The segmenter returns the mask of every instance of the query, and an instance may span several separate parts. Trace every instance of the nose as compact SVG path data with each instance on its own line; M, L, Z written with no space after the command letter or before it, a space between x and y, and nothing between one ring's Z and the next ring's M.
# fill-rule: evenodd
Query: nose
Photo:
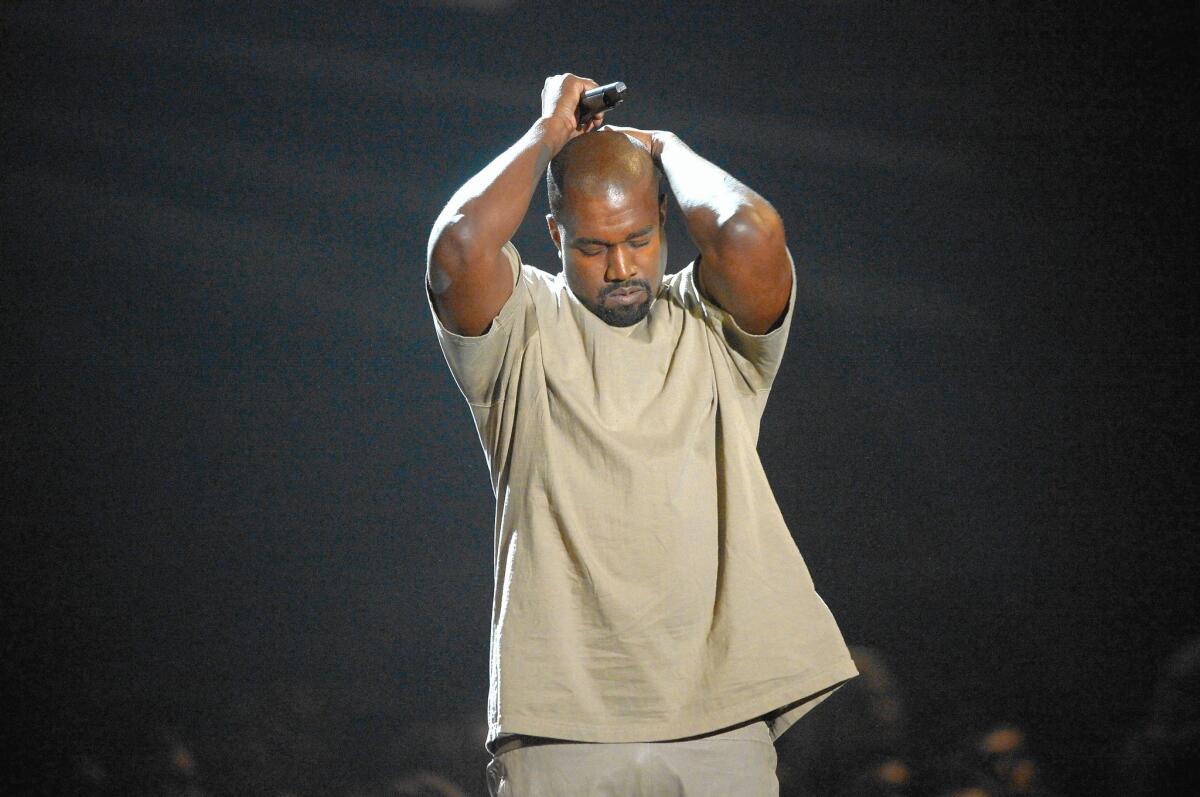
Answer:
M636 272L636 267L625 246L619 244L608 247L605 277L608 282L622 282L632 277Z

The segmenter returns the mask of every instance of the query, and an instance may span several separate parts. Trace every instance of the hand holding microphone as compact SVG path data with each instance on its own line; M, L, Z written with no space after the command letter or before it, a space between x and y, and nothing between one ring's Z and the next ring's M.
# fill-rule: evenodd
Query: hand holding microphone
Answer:
M603 122L603 115L622 101L627 93L624 83L616 82L601 86L594 80L567 73L553 76L547 79L541 93L542 116L558 118L569 122L572 131L571 138L599 127Z
M586 91L582 96L577 112L581 125L586 125L592 118L605 113L624 101L627 90L626 86L622 81L617 81Z

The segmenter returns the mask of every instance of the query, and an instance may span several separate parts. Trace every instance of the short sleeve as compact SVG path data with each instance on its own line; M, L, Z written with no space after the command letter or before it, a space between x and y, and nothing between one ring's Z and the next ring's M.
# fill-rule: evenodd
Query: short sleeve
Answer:
M787 307L783 316L772 331L762 334L753 334L742 329L731 315L721 308L701 291L695 271L696 263L689 265L688 284L685 289L694 290L696 297L705 308L705 313L722 339L734 365L748 387L755 391L769 390L781 364L794 311L796 295L796 276L795 267L789 252L789 262L791 266L791 287Z
M503 377L521 349L531 299L528 287L522 277L522 268L519 254L512 242L507 242L502 250L512 266L514 283L513 291L487 330L479 336L468 336L456 334L445 327L438 316L427 286L426 293L438 341L453 377L460 390L472 406L489 406L502 398Z

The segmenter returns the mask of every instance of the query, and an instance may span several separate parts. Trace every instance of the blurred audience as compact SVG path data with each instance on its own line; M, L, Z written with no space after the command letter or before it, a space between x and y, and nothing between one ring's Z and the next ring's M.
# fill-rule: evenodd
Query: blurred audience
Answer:
M485 794L485 725L479 717L412 720L399 707L384 713L380 696L339 697L312 684L279 683L231 699L223 706L128 706L126 715L107 715L85 734L76 733L49 793L87 797L151 795L158 797L221 797L226 794L277 797L459 797ZM929 745L936 728L914 734L905 726L906 709L899 681L878 651L859 647L851 650L862 676L851 681L779 741L780 797L1056 797L1044 782L1042 767L1027 729L1016 723L982 724L952 750ZM1111 794L1129 797L1200 794L1200 641L1186 644L1165 664L1145 720L1126 744L1121 783Z
M1010 723L996 726L984 733L975 746L973 766L995 781L998 793L1003 797L1056 797L1042 784L1039 764L1029 748L1025 731Z
M802 797L833 794L843 787L844 773L853 772L858 776L867 763L905 755L906 735L904 702L898 681L880 653L872 648L852 645L850 652L861 675L846 683L828 699L830 704L816 709L783 735L777 745L781 797Z
M1167 661L1155 688L1147 719L1127 743L1124 757L1123 794L1129 797L1158 797L1162 795L1200 795L1200 637L1188 642Z
M912 767L906 760L895 756L883 758L869 765L852 777L839 791L840 797L914 797L921 793L917 790Z

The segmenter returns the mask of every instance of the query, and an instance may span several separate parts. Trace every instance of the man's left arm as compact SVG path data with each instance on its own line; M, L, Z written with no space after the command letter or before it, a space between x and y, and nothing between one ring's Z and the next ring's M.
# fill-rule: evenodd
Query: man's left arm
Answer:
M786 246L782 221L775 209L760 195L711 162L696 154L673 133L609 127L627 134L646 147L663 170L685 218L688 233L700 252L697 278L703 293L731 315L741 329L752 334L766 334L781 320L787 308L792 288L792 265Z

